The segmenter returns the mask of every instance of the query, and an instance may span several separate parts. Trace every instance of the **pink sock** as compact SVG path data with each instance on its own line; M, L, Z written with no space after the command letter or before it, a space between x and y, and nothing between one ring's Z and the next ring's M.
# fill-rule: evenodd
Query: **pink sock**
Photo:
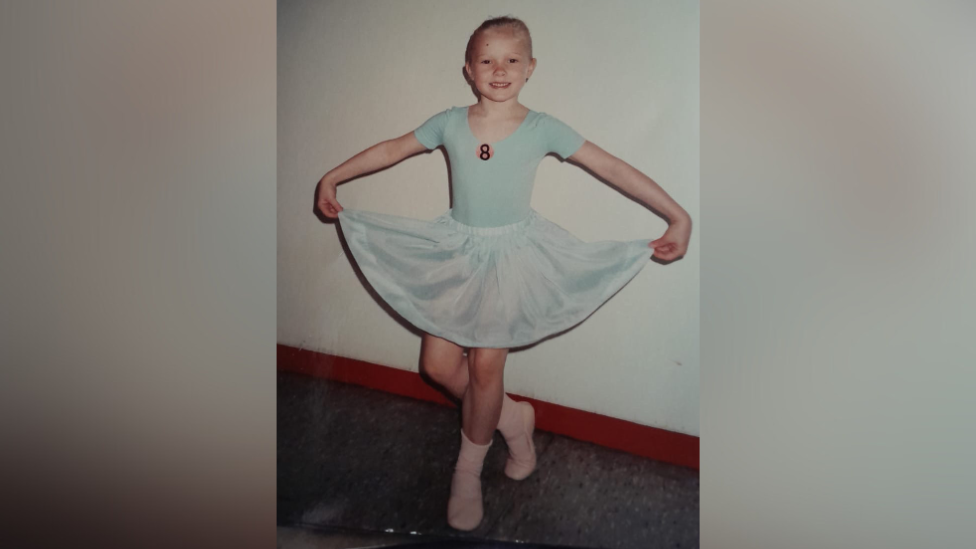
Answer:
M506 463L505 474L515 480L521 480L529 476L535 470L537 458L532 435L534 431L535 417L534 410L528 402L517 402L504 394L501 416L499 421L498 429L503 434L509 449L509 457Z
M479 445L472 442L461 430L462 443L459 455L452 481L450 498L448 504L448 522L451 527L460 530L473 530L481 523L483 516L483 505L480 476L484 459L492 442L485 445Z

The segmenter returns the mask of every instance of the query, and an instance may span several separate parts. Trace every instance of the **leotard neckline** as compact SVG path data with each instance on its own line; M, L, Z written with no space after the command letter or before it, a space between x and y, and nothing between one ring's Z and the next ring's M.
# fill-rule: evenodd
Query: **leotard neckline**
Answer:
M466 127L469 135L474 139L480 143L485 143L494 146L510 139L520 132L526 124L533 112L530 108L519 126L510 134L501 140L490 143L481 140L475 136L470 126L470 123L468 118L469 106L464 108L465 127Z

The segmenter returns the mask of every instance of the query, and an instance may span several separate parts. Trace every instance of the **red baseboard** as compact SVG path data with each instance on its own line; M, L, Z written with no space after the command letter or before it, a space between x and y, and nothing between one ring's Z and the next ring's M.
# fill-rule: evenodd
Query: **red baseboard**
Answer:
M537 429L612 448L649 458L699 470L699 437L642 425L627 421L508 393L513 399L531 402L536 411L536 425ZM429 385L417 373L279 344L277 348L277 369L283 371L294 372L367 387L395 394L452 406L451 401Z

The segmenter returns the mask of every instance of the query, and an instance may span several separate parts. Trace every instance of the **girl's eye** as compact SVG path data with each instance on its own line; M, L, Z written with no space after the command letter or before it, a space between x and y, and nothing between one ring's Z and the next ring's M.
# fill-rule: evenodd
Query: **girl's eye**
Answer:
M491 61L488 60L483 60L482 63L487 63Z
M514 59L510 59L510 61L518 62L518 60L513 58Z

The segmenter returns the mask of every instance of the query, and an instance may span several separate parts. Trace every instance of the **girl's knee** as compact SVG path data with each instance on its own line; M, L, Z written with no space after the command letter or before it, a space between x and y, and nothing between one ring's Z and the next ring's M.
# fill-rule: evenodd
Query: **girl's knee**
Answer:
M425 336L422 344L421 361L421 369L436 380L440 378L449 377L455 374L458 368L463 362L463 349L445 340L431 336Z
M487 385L496 383L501 380L508 352L508 349L481 348L472 348L469 352L469 377L475 383L481 385Z
M457 361L455 361L447 360L448 357L442 356L423 356L421 362L421 367L426 374L436 381L440 381L451 377L456 373L457 367Z

